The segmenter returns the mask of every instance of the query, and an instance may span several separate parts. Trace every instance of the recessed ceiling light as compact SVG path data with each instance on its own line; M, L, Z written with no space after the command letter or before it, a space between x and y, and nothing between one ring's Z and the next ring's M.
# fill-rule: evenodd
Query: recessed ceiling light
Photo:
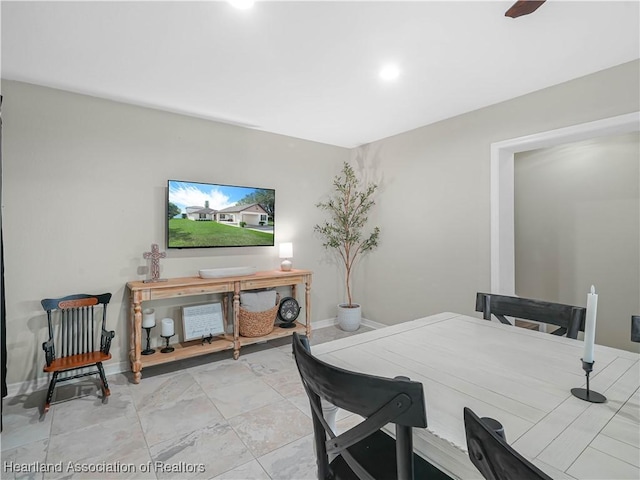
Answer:
M242 10L246 10L252 8L254 5L255 1L253 0L228 0L228 3L235 8Z
M399 77L400 71L396 64L387 64L380 70L379 75L382 80L387 81L393 81Z

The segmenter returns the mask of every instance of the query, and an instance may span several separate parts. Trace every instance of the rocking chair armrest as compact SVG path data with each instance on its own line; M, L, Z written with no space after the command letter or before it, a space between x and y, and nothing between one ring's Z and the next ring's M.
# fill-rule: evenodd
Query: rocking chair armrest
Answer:
M104 336L109 336L109 338L114 338L115 334L115 331L112 330L110 331L103 329L101 333L103 337Z
M51 338L44 342L43 341L42 347L45 353L45 359L48 367L50 365L55 358L55 353L54 340Z
M113 339L115 335L115 331L108 331L104 329L102 329L101 334L101 351L106 354L109 354L111 344L111 340Z

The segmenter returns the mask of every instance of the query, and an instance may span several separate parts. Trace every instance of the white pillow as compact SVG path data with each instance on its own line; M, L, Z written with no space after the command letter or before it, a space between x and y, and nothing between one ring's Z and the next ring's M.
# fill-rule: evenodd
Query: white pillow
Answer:
M240 292L240 303L242 308L250 312L262 312L273 308L276 304L276 290L269 290L265 291L258 291Z

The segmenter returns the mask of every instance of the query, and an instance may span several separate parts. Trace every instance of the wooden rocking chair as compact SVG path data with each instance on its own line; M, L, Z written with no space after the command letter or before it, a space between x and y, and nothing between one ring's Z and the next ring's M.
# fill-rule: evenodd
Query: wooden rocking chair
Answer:
M76 294L56 299L45 299L40 302L47 314L49 338L42 346L45 353L46 364L42 370L52 374L44 407L45 414L49 409L56 383L95 374L100 376L103 399L111 395L102 363L111 358L110 350L111 342L115 335L115 331L107 331L105 327L107 305L112 297L111 292L99 295ZM61 372L70 372L92 366L98 369L89 371L84 370L76 374L59 377ZM102 310L101 316L98 310Z

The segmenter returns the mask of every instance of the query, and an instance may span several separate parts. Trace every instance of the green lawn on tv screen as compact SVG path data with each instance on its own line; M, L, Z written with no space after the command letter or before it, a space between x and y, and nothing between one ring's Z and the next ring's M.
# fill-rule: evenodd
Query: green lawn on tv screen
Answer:
M259 245L270 246L274 244L274 237L273 233L258 231L250 229L227 225L212 221L196 221L179 218L174 218L169 220L169 247L191 247L220 246L250 246Z

